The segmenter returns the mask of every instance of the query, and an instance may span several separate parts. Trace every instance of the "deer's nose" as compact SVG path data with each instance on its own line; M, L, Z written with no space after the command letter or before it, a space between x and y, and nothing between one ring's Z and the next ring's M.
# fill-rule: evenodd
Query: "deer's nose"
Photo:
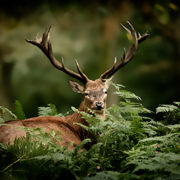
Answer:
M101 110L103 107L103 103L101 102L96 102L96 104L97 110Z

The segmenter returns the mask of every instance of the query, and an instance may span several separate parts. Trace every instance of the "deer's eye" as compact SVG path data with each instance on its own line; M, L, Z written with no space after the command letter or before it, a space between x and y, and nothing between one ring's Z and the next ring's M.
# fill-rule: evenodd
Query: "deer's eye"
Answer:
M90 94L87 92L85 92L84 95L87 96Z

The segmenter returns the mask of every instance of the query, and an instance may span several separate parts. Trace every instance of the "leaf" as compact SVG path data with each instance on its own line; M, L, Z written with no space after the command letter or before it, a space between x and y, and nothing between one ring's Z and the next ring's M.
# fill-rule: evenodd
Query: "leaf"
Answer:
M11 111L9 109L2 106L0 106L0 118L4 121L13 120L17 119L17 116Z
M84 145L91 142L91 139L87 138L88 139L84 139L81 143L76 146L74 150L74 154L77 154L80 149L83 148Z
M124 99L134 99L139 101L140 100L142 99L138 96L137 96L133 93L126 90L120 90L122 91L117 91L114 93Z
M23 110L23 108L21 104L18 100L15 101L14 110L15 115L16 113L17 119L22 120L26 119L25 114Z
M53 104L48 104L48 106L46 107L38 107L38 116L52 116L61 117L64 116L60 113L58 114L56 106Z
M140 177L136 175L129 173L121 173L114 171L101 171L103 172L99 172L94 175L94 176L83 178L83 180L122 180L120 179L124 180L122 179L127 180L131 180L129 179L133 180L140 179Z
M83 178L83 180L118 180L118 177L114 174L111 173L111 174L105 171L103 172L96 173L96 175L89 177Z
M156 108L156 113L164 113L173 112L179 109L177 108L179 107L172 105L160 105L160 106Z
M0 123L5 122L3 118L0 117Z
M173 102L175 105L180 106L180 102Z
M174 130L179 129L180 131L180 124L176 124L172 125L167 125L166 127L172 130Z

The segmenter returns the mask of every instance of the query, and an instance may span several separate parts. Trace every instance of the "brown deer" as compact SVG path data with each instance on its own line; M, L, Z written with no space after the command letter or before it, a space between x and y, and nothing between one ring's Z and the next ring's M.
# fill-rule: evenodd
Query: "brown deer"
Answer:
M131 34L134 40L134 42L129 48L127 52L125 50L120 62L121 63L116 63L116 57L112 67L106 71L96 80L90 80L82 71L77 61L75 61L78 73L74 72L64 66L63 59L61 63L53 56L53 53L51 43L49 37L50 27L44 32L41 38L36 37L35 40L26 40L27 42L32 44L40 48L43 53L45 54L52 64L53 66L81 82L83 86L74 81L70 80L69 83L71 87L74 92L81 93L84 97L83 101L82 101L78 110L84 112L93 114L95 116L99 116L103 121L105 118L106 101L107 95L108 85L108 81L119 69L127 64L134 56L138 48L138 44L145 40L150 34L144 33L143 35L137 34L133 26L128 22L129 28L128 28L121 24L121 27ZM78 145L83 139L91 137L90 133L88 133L85 129L75 123L80 123L85 125L89 125L88 124L85 119L83 119L80 113L74 112L73 114L65 117L55 117L51 116L43 117L36 117L28 119L22 120L16 120L10 121L5 123L5 125L0 126L0 142L4 144L8 143L13 144L14 140L19 137L26 136L26 131L20 128L20 126L36 128L37 127L43 128L46 132L50 132L52 129L56 132L60 131L62 141L58 141L59 145L65 146L71 142L74 144L68 148L72 149Z

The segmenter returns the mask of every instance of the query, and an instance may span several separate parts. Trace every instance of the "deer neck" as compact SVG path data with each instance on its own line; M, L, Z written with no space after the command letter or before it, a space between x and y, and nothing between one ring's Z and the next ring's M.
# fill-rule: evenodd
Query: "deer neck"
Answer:
M86 126L90 125L88 123L82 116L79 112L74 112L73 114L68 116L66 119L67 123L71 126L78 135L80 138L82 140L86 138L90 138L92 137L91 133L85 130L84 128L77 124L75 123L79 123L84 125ZM84 99L81 103L79 108L77 109L80 111L92 114L92 112L89 112L89 108L91 107L87 106L86 100L85 102ZM105 111L101 111L100 113L95 113L92 115L100 117L103 121L105 118Z
M83 128L75 123L78 123L88 126L88 122L84 119L80 113L76 112L75 112L71 115L69 115L67 119L68 123L69 124L73 127L75 131L80 132L78 131L82 131ZM81 103L79 108L77 109L80 111L85 112L91 114L93 113L89 111L90 107L87 104L85 100L84 99ZM99 117L103 120L105 119L105 110L99 112L96 112L92 115Z

